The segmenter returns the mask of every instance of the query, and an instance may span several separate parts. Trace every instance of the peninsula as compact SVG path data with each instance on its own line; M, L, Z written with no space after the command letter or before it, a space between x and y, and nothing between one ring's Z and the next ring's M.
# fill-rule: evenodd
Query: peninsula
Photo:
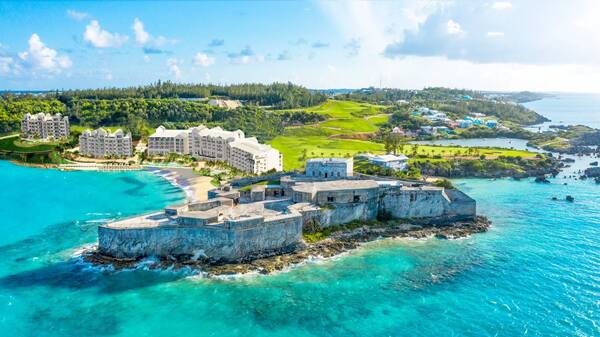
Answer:
M96 252L85 255L90 261L131 267L138 261L147 257L157 257L167 264L176 263L209 267L215 273L230 272L233 264L235 270L244 272L256 269L266 273L274 268L252 263L257 260L288 255L284 260L294 263L311 254L329 256L356 247L358 242L389 236L408 236L413 231L417 237L428 235L461 236L486 230L488 223L476 215L476 201L459 190L434 186L427 183L356 174L352 170L352 159L334 158L322 158L308 161L305 173L278 173L266 178L275 183L253 183L251 179L244 179L210 192L208 200L167 207L162 211L105 224L98 228L98 247ZM314 234L324 232L338 232L334 238L324 243L314 239ZM240 264L252 265L257 268L239 268ZM224 268L214 268L214 266L229 266Z

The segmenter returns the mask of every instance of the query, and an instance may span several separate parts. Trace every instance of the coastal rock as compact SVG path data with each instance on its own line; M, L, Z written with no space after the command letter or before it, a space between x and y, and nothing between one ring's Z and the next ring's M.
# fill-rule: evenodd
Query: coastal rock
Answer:
M382 238L396 238L400 237L420 239L434 237L441 239L455 239L486 231L492 223L486 218L478 215L475 219L445 223L410 223L394 221L383 222L368 226L366 225L352 230L333 233L329 238L312 244L308 244L248 257L242 261L234 263L227 263L220 261L209 261L196 256L173 256L163 259L159 259L157 263L144 265L150 268L161 269L172 267L177 268L191 267L205 273L210 276L243 274L251 272L262 274L268 274L286 269L290 266L300 264L314 257L327 258L358 248L361 243L369 242ZM142 263L142 259L120 259L104 255L97 251L90 251L83 254L84 260L97 265L110 266L117 270L135 268Z

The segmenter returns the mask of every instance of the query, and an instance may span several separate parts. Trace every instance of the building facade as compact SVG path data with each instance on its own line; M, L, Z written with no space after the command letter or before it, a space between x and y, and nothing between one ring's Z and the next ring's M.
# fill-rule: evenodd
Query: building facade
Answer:
M54 139L67 138L69 135L69 123L68 116L63 116L59 113L53 115L44 113L40 113L33 115L28 113L24 115L21 124L21 137L27 139Z
M189 154L189 130L177 130L167 129L163 126L159 126L156 130L156 132L148 138L148 155L152 156L157 155L165 155L170 153L181 154Z
M211 128L207 128L201 125L190 129L189 138L190 154L197 158L203 158L209 160L228 161L230 156L230 148L229 144L234 141L246 138L242 130L231 131L226 131L219 127Z
M367 154L362 156L367 159L372 164L398 171L401 170L406 170L407 168L409 158L403 154L395 155L392 154L378 155Z
M232 166L245 172L260 174L271 170L282 171L282 157L278 150L274 149L270 145L260 144L256 138L246 138L242 130L230 131L224 130L220 127L210 128L201 125L187 130L168 130L161 126L157 128L156 133L148 138L148 155L165 155L169 153L187 154L202 160L210 160L226 162Z
M305 170L306 175L312 177L330 178L347 177L353 175L353 158L315 158L307 160Z
M261 174L271 170L282 171L282 156L279 151L273 148L269 145L259 143L256 138L243 138L230 143L229 142L230 151L229 164L238 169L245 172L251 172L257 174Z
M113 157L130 157L133 155L131 133L126 134L120 129L119 129L113 133L111 133L101 128L93 131L89 130L84 131L79 138L80 155L97 158Z

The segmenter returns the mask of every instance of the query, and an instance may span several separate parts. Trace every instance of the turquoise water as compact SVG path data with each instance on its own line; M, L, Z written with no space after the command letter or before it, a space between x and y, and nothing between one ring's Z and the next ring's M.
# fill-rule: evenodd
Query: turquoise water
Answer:
M0 225L0 336L414 336L521 336L588 336L600 334L600 187L591 182L556 179L549 185L530 181L494 180L460 180L455 183L478 200L479 211L493 219L494 225L489 232L460 240L384 240L334 260L312 262L277 275L210 280L184 272L155 272L142 270L115 272L97 270L71 257L76 249L95 240L95 221L137 213L180 200L183 194L148 173L76 173L24 168L0 161L0 181L3 187L0 208L4 220ZM552 195L563 199L566 194L574 195L576 202L550 201Z

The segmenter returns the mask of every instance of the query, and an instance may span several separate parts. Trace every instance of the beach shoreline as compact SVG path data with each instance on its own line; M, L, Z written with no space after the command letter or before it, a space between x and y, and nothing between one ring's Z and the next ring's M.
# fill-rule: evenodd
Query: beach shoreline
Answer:
M144 169L151 173L161 177L182 190L186 195L186 201L189 202L203 201L208 199L208 191L215 188L211 182L211 177L197 175L192 168L175 168L153 167L147 167Z

